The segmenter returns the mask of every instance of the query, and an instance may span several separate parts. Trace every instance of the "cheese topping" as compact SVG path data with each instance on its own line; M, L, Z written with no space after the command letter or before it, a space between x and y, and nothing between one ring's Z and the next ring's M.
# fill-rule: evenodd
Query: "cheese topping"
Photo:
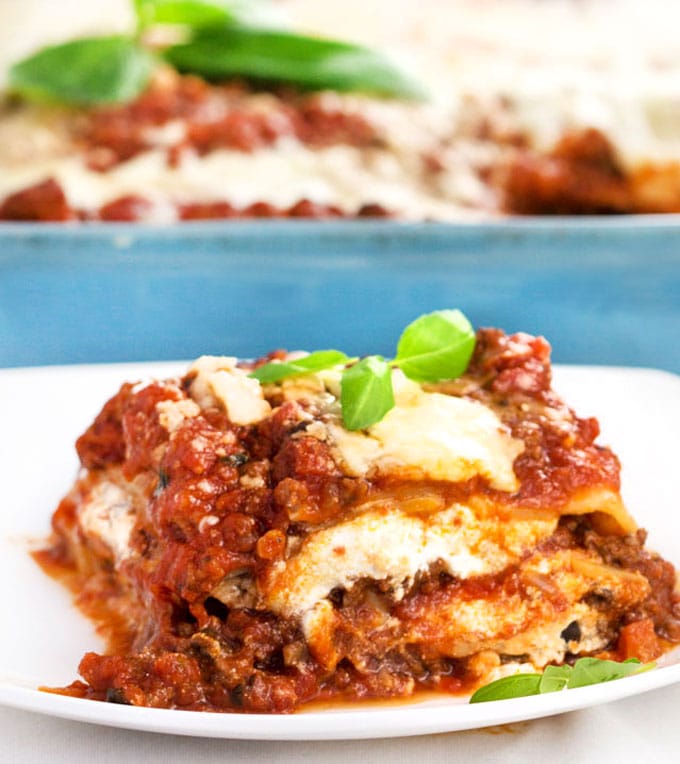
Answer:
M175 221L176 213L170 202L178 204L227 200L236 207L246 207L261 200L284 209L305 198L337 207L347 214L352 214L369 201L397 211L406 218L419 219L426 218L449 219L462 214L455 198L445 199L437 189L430 189L420 182L412 161L399 156L398 150L377 152L370 160L365 151L351 146L335 146L324 149L312 149L288 139L269 149L262 148L253 153L219 149L203 157L186 151L177 167L169 168L165 148L153 148L104 173L93 172L79 156L63 154L61 149L23 164L11 166L3 158L9 151L0 147L0 163L8 165L0 178L0 198L54 177L74 207L92 211L122 196L141 194L152 203L152 222L166 223ZM459 166L458 185L453 190L461 204L483 205L488 192L475 178L474 168L467 161ZM396 123L401 124L413 117L408 106ZM462 180L463 165L468 183Z
M191 387L191 395L201 408L209 408L213 406L222 406L233 423L241 425L253 424L266 417L271 411L271 406L264 398L263 390L258 381L249 377L246 371L236 366L237 359L230 357L203 356L196 361L189 370L189 374L195 374Z
M405 478L442 480L460 482L479 476L486 478L492 487L507 492L517 491L519 486L513 467L514 459L525 450L523 442L512 437L495 413L481 403L438 393L424 392L419 384L408 380L398 369L393 372L395 407L379 422L365 432L349 432L342 425L338 409L340 371L334 368L317 374L289 379L270 389L280 390L286 400L314 400L326 424L308 430L307 434L329 442L339 466L350 476L372 476L377 474L396 473ZM271 408L258 381L247 376L247 372L236 367L235 358L204 356L196 361L189 371L196 374L191 386L191 396L203 409L220 404L236 424L253 424L270 415Z
M347 431L337 423L329 423L329 432L339 454L340 460L348 474L359 476L396 472L405 477L463 482L479 475L487 479L492 487L507 492L517 491L519 485L513 469L514 459L525 450L523 442L512 437L507 429L490 409L478 402L439 393L424 392L419 385L405 379L399 372L395 372L395 407L379 422L369 428L366 434Z
M237 370L218 370L211 377L211 387L216 397L222 403L232 422L242 425L252 424L261 420L271 412L271 407L264 399L261 386L257 380L252 379Z
M186 418L191 418L200 414L200 408L192 399L183 399L178 401L167 400L161 401L156 405L156 409L159 415L159 423L170 433L175 432L182 424Z

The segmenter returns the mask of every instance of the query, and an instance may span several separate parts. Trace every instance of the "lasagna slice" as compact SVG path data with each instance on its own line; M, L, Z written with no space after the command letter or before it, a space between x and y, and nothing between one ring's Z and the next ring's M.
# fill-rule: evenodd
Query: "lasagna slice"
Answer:
M541 338L480 329L472 361L462 378L433 385L415 383L393 370L395 405L379 423L352 433L343 426L339 397L340 370L332 369L262 385L231 357L202 357L180 379L123 385L76 444L83 470L54 515L52 544L39 556L43 565L66 575L84 612L94 618L110 642L107 654L86 653L79 666L81 680L58 692L127 704L218 711L288 712L314 699L352 700L412 695L422 690L463 693L505 674L573 661L579 656L652 659L680 638L674 568L644 547L645 537L621 502L617 456L597 443L598 421L579 417L552 391L548 344ZM287 358L281 351L265 360Z

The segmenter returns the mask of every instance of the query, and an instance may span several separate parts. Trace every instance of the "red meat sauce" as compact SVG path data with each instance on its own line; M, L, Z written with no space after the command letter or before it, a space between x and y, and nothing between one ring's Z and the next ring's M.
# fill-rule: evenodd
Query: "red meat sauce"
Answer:
M273 95L257 94L242 84L211 85L196 77L163 74L135 101L127 105L94 109L84 113L74 124L74 140L90 169L103 173L155 146L147 131L179 121L184 125L184 136L165 147L169 167L178 165L186 151L203 155L218 149L229 149L248 153L271 146L287 136L315 149L342 144L361 148L378 147L382 143L375 128L360 114L334 106L318 95L302 95L286 90ZM73 220L142 221L148 218L153 204L142 193L121 196L92 211L75 208L68 201L62 188L54 178L47 179L0 200L0 220L48 222L63 222ZM178 204L176 210L178 220L260 218L298 218L389 217L392 213L380 205L368 204L348 213L332 205L320 204L308 199L301 199L288 207L279 207L260 200L242 208L223 201L212 201Z
M520 214L620 214L638 211L634 191L611 143L601 131L590 128L566 133L550 152L540 153L529 148L520 149L504 173L503 184L506 210Z
M382 145L375 128L361 115L335 106L317 94L305 95L283 90L273 94L255 93L243 83L210 84L195 76L170 74L166 72L143 94L131 104L94 110L87 115L81 128L81 137L92 168L104 171L148 149L151 144L146 134L149 128L160 127L178 119L186 126L186 136L168 147L168 162L174 164L183 150L189 149L203 155L219 148L249 152L272 145L282 138L290 136L311 147L323 147L339 144L366 147Z
M62 187L52 178L8 196L0 204L0 221L35 222L101 221L112 222L139 222L148 219L153 206L150 200L141 195L127 195L119 197L104 205L94 212L75 208L70 205ZM288 207L279 207L264 201L255 202L245 207L236 207L227 202L220 201L180 204L176 206L177 218L184 221L197 220L277 218L337 219L344 218L387 218L393 216L389 210L379 204L364 204L352 213L346 213L336 206L316 203L307 199L302 199Z
M144 502L130 540L135 554L114 567L110 553L94 549L89 560L74 552L76 497L67 496L53 515L54 543L37 557L48 571L60 573L72 586L83 610L99 624L109 643L109 655L87 654L78 668L84 680L58 692L114 702L199 710L287 712L310 700L405 696L419 690L463 691L475 682L464 661L419 656L404 648L388 650L379 665L366 672L345 659L331 672L323 669L308 652L297 622L246 606L229 608L211 593L229 575L259 577L266 566L284 554L287 540L341 519L368 498L387 496L398 500L413 490L439 491L448 502L481 492L509 508L557 505L582 484L618 484L618 465L611 453L592 444L598 432L596 422L571 416L568 427L557 428L539 412L555 398L550 390L549 345L542 339L481 329L470 370L460 383L471 397L493 402L515 432L529 438L529 446L514 465L522 488L509 498L477 480L458 485L437 483L412 487L343 476L325 444L301 431L296 401L278 406L270 417L254 426L236 426L217 408L185 421L170 440L155 410L160 401L182 399L191 380L150 384L140 389L126 383L75 444L82 464L94 482L102 470L118 469L143 492ZM587 543L605 550L621 564L651 573L654 593L635 619L651 619L652 629L677 640L671 565L659 563L640 548L642 539L627 545L591 533ZM417 618L433 599L468 593L471 598L518 585L512 569L498 575L458 582L445 575L418 582L398 607L403 616ZM561 525L553 544L571 544L587 532ZM354 608L349 597L342 612L348 626L366 612L359 597ZM527 413L522 426L517 413L525 402L537 404ZM627 644L641 644L640 634L630 633ZM201 524L206 514L217 519L207 528Z

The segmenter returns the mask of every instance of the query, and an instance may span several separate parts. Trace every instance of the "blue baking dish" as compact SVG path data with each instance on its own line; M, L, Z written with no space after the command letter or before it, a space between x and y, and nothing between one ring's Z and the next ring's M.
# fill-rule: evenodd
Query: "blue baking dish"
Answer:
M443 307L460 307L477 327L490 325L542 334L551 339L554 362L656 367L680 373L680 226L675 217L516 220L484 224L404 224L382 221L335 222L277 221L191 223L166 228L124 224L62 225L3 224L0 228L0 366L13 366L188 358L204 353L253 356L277 347L317 349L333 346L354 354L379 351L389 355L403 326L419 314Z

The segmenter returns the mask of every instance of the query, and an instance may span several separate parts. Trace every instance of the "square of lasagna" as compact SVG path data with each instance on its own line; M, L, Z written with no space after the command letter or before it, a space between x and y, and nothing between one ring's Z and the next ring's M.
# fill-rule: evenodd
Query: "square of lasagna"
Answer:
M652 660L680 639L680 618L674 567L646 548L644 535L621 502L617 456L597 442L598 421L577 416L551 388L550 346L543 338L479 329L472 361L461 378L434 384L419 384L392 369L395 405L379 423L351 432L342 423L339 367L264 385L250 375L253 366L227 357L201 357L182 378L124 384L76 443L82 471L53 516L53 537L37 559L70 585L82 610L95 621L108 642L106 654L86 653L79 666L82 680L56 692L124 704L212 711L290 712L312 701L407 697L426 691L463 694L506 674L574 662L580 656ZM262 361L289 358L280 350Z

